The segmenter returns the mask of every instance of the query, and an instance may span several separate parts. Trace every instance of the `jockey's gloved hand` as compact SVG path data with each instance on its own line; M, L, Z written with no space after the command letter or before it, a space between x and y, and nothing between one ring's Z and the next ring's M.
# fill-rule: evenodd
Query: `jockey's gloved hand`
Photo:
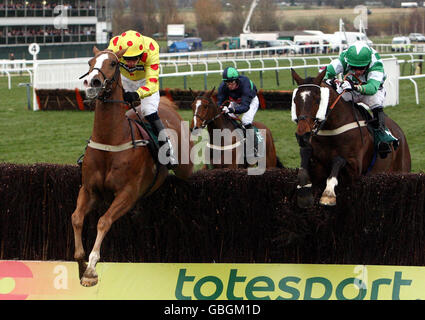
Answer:
M341 85L341 89L346 91L346 92L348 91L352 91L353 90L353 86L352 85L349 81L345 80Z
M124 96L123 97L126 102L130 103L141 100L140 99L140 97L138 93L136 92L124 92Z
M225 114L230 113L234 113L235 111L236 110L232 107L226 107L226 106L222 108L222 113L227 113Z
M360 92L362 92L361 87L361 85L354 85L353 88L353 90Z

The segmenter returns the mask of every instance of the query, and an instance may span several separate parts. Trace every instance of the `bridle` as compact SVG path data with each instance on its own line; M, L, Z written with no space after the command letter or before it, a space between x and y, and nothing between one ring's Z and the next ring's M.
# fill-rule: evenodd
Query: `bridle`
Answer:
M317 135L324 125L329 117L334 108L340 100L343 95L347 90L343 90L329 106L329 101L322 101L323 98L322 93L323 88L327 88L314 84L303 84L298 87L315 87L321 89L321 100L320 104L327 104L326 105L326 110L321 110L321 105L319 106L319 110L316 114L316 117L312 117L308 115L301 115L295 119L294 119L296 123L301 120L312 119L314 123L311 129L311 136ZM354 74L349 73L344 76L344 81L351 75L355 77L361 85L361 80ZM360 122L355 115L355 119L359 128L360 128ZM317 115L321 111L321 118L317 117ZM353 100L352 98L352 103L354 104ZM299 137L296 138L299 139ZM362 139L363 142L363 136Z
M319 130L323 125L326 120L320 119L319 118L310 116L310 115L303 114L299 116L298 115L296 119L295 120L296 123L303 120L312 119L313 121L313 127L311 131L313 135L316 135ZM314 84L301 84L303 85L299 85L298 88L303 87L312 87L319 88L319 91L322 87L321 86ZM316 115L317 117L317 112Z
M194 114L195 117L199 118L202 122L201 127L198 128L204 129L208 124L209 124L214 121L218 118L224 114L219 110L217 111L219 111L215 116L210 119L206 119L197 113ZM208 97L204 96L200 96L196 98L195 101L199 99L202 100L207 100L208 102L208 106L213 105L214 103L212 99Z
M91 88L87 88L87 94L88 98L92 101L96 99L100 100L105 103L123 103L128 104L127 102L118 100L107 100L111 95L113 91L113 82L119 84L118 79L120 73L119 66L119 58L114 52L110 51L102 51L94 58L97 58L100 53L110 53L114 55L116 59L117 64L116 64L114 73L112 78L107 78L103 71L99 68L95 67L90 70L85 74L78 78L81 79L85 77L95 70L96 70L101 74L103 78L103 82L101 87Z

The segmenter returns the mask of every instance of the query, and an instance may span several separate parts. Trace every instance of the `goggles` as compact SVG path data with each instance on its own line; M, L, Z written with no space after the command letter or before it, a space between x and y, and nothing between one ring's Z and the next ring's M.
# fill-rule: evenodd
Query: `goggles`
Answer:
M123 59L126 61L136 61L140 59L140 56L130 57L125 57L124 55Z
M350 69L362 71L367 69L368 66L360 66L362 67L356 66L349 66L352 68Z

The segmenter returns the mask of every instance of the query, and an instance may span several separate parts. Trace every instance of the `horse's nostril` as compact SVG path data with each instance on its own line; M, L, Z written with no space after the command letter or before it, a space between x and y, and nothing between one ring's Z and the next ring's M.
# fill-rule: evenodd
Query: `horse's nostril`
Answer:
M96 78L93 78L90 83L92 87L101 87L102 84L100 80Z

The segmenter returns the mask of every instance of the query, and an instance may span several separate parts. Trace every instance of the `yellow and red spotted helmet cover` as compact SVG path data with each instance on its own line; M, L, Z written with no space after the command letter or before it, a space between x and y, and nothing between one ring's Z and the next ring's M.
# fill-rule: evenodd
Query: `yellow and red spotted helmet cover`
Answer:
M123 56L124 57L141 57L136 67L132 69L127 67L123 60L121 66L121 73L130 80L135 80L146 79L146 85L140 87L137 91L142 98L148 96L159 90L159 86L158 82L159 78L159 46L155 40L149 37L145 36L138 32L133 30L128 30L112 38L107 49L116 52L125 49L127 49Z
M127 49L123 57L134 57L138 56L142 54L145 48L144 38L141 33L133 30L128 30L119 35L116 36L111 39L108 49L110 49L115 52L123 49Z

